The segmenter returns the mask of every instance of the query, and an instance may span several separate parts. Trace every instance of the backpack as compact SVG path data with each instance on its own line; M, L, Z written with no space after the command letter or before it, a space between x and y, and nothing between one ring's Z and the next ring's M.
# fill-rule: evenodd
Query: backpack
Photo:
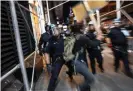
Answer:
M66 62L73 60L75 57L75 56L72 51L73 51L74 45L76 41L76 39L74 35L73 35L66 37L66 39L64 41L64 50L63 57Z

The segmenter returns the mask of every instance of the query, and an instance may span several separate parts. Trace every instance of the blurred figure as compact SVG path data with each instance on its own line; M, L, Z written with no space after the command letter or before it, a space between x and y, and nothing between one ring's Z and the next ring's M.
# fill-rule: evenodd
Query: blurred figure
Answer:
M63 25L61 34L63 37L63 39L67 39L65 38L70 35L71 31L70 33L70 30L69 30L67 25Z
M45 28L46 32L42 34L40 38L38 48L39 46L39 53L42 57L42 53L46 51L44 50L46 46L46 44L50 38L51 36L51 32L50 34L51 28L49 25L46 25Z
M88 50L90 60L92 72L94 74L96 74L95 63L95 59L96 59L99 65L99 67L102 73L103 71L104 73L103 64L103 58L101 52L101 48L102 50L100 43L100 41L96 39L96 35L94 34L95 30L93 23L94 22L89 22L89 29L86 35L86 36L90 38L91 41L92 39L92 41L97 43L97 46L95 47L91 47L87 48L87 52Z
M121 30L122 33L123 31L123 34L127 37L131 36L130 35L128 30L124 27L122 27Z
M38 48L39 46L39 53L41 57L42 55L43 60L43 64L47 64L47 62L45 62L45 57L43 55L45 52L46 45L49 40L50 39L52 35L51 34L51 27L48 25L46 25L45 28L46 32L42 34L40 38ZM50 72L51 68L50 64L49 66L48 64L47 67L48 72Z
M63 58L64 46L64 41L62 36L60 36L60 33L57 27L53 28L53 35L50 39L46 47L46 49L45 53L46 59L49 63L50 59L51 56L52 60L52 70L50 80L48 87L48 91L55 91L56 86L58 82L58 78L60 71L62 67L65 62Z
M115 65L114 63L115 67L115 72L117 72L119 67L119 61L122 60L123 61L126 73L128 76L132 77L132 75L131 71L129 67L128 56L127 48L128 46L126 36L122 33L120 28L121 24L121 21L119 19L115 19L114 22L114 26L116 27L111 28L111 29L108 35L109 39L107 39L107 41L108 45L112 44L112 50L114 54L115 60Z
M75 58L72 62L73 67L74 66L76 73L78 73L82 75L85 79L83 83L81 84L80 84L79 88L80 86L80 91L90 91L90 87L89 86L94 83L94 77L92 73L88 70L88 68L86 60L86 52L84 50L86 49L86 45L87 47L91 46L95 46L93 47L97 46L96 43L95 43L92 41L82 33L84 32L82 28L83 28L83 25L81 24L76 24L72 26L71 27L71 31L73 32L76 39L73 49L73 55L74 53L76 57ZM78 53L78 57L77 55Z
M133 25L129 20L126 26L125 25L126 28L129 32L131 37L133 37Z

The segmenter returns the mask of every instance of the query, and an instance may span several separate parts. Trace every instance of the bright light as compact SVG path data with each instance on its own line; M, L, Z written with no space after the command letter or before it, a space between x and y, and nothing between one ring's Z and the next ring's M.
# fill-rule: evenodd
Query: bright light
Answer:
M33 4L34 2L34 0L29 0L29 3Z

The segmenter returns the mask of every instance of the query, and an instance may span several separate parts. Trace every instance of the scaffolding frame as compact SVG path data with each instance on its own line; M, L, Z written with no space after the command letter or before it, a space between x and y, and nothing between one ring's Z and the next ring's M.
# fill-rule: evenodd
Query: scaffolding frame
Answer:
M19 62L20 62L20 66L21 70L24 83L24 84L26 91L29 91L29 85L27 76L26 69L24 63L24 58L23 54L21 41L19 29L17 18L16 12L15 5L13 0L10 1L11 16L11 17L13 21L13 28L15 35L15 39L17 47Z
M12 69L0 78L0 81L4 80L4 79L13 73L19 68L21 68L22 73L24 82L26 89L26 91L32 90L33 82L33 78L34 80L33 75L34 75L35 63L36 53L37 49L35 49L35 51L31 53L28 57L24 59L23 56L21 42L19 41L21 41L19 33L18 23L17 22L16 15L15 10L16 12L15 7L15 1L11 0L10 2L11 16L12 14L13 23L14 27L15 37L17 40L16 39L18 54L19 54L19 58L20 64L17 65ZM33 72L32 77L31 88L29 88L29 86L26 72L24 64L24 60L25 61L30 58L34 53L34 61ZM133 24L133 18L129 16L126 12L126 11L123 10L124 8L129 6L132 5L133 5L133 3L131 3L129 4L124 6L116 10L114 10L100 16L99 14L99 17L103 17L111 13L121 11ZM48 12L55 8L59 7L59 6L64 4L69 1L69 0L67 1L62 3L50 9L48 7L47 12ZM39 16L32 12L28 9L26 8L22 5L18 3L19 6L24 9L28 11L38 17L39 17ZM35 36L36 35L33 36L36 40ZM48 15L49 17L51 16L49 15ZM28 22L27 25L28 27ZM22 11L21 12L22 14Z

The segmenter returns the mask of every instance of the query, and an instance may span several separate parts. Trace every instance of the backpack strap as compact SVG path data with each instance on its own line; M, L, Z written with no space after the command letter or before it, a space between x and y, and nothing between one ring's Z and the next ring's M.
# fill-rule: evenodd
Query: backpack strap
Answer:
M76 71L75 64L78 59L79 55L79 54L83 52L83 48L81 48L81 50L77 52L74 60L74 73L76 76Z
M74 75L76 75L76 71L75 64L79 56L79 53L77 51L74 61Z

